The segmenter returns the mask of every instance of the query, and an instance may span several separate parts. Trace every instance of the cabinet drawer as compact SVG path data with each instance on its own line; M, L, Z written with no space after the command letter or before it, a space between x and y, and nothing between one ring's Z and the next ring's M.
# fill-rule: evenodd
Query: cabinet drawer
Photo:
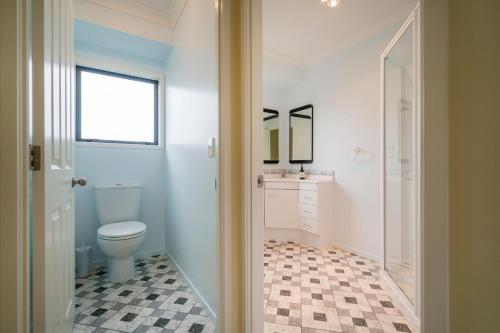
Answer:
M299 225L300 229L311 233L317 234L317 225L316 220L311 219L304 217L300 217L299 220Z
M314 191L317 192L318 190L318 185L313 183L299 183L299 189L302 190Z
M299 190L299 202L311 205L317 205L317 192L313 191L305 190Z
M301 217L305 217L311 219L316 219L316 206L300 203L299 204L299 216Z
M297 182L285 181L264 181L266 190L267 189L273 189L292 190L297 190L298 188L298 184Z

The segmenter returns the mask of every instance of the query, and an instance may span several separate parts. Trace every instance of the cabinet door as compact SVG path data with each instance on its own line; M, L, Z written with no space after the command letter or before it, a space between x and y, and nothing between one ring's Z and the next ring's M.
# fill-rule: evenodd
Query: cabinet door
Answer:
M283 228L298 229L298 190L285 190L265 189L265 226L269 228Z

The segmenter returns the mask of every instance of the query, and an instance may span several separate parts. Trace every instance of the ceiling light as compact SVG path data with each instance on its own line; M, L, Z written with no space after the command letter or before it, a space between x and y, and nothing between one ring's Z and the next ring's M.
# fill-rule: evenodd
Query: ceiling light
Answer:
M331 8L338 6L343 0L320 0L322 4L323 4Z

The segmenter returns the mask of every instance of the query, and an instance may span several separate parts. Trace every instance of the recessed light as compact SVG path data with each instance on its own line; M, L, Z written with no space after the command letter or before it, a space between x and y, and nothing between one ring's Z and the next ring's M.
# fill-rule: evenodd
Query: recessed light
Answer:
M331 8L338 6L343 0L320 0L322 4L323 4Z

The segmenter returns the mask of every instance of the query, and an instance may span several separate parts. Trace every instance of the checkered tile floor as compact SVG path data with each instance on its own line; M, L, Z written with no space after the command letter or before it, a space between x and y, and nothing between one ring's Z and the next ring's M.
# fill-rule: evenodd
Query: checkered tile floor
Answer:
M102 268L86 279L77 279L75 284L76 302L76 315L73 333L93 332L97 333L106 332L142 332L147 333L166 332L215 333L215 326L203 309L190 289L177 271L174 264L165 256L155 256L144 259L136 260L138 275L125 283L109 283L106 278L106 270Z
M388 293L379 282L378 276L380 265L369 260L337 249L321 250L300 245L292 242L286 243L266 241L264 255L265 333L299 333L364 332L374 333L393 332L414 332L407 321L396 307Z

